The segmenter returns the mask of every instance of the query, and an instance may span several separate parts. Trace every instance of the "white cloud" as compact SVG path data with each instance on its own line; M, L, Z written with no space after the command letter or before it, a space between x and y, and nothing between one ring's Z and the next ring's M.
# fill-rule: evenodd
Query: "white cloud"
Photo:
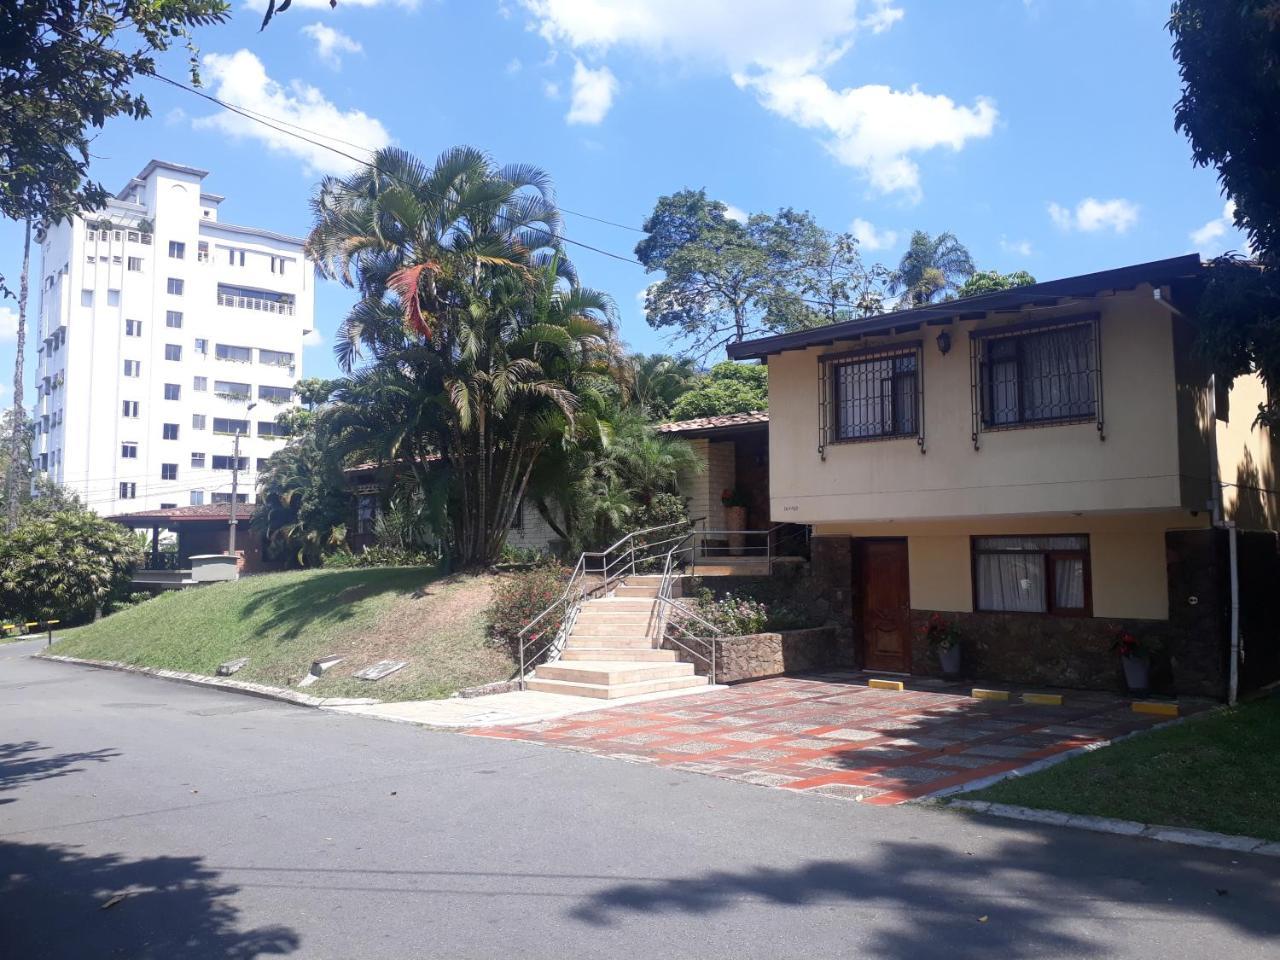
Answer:
M605 66L592 70L578 60L575 65L572 81L572 92L570 108L565 120L571 124L595 125L603 121L612 105L618 85L615 75Z
M184 109L180 107L173 107L165 114L164 121L166 125L177 125L182 123L187 119L188 115Z
M5 306L0 308L0 342L12 342L16 340L17 334L18 314L13 308Z
M1216 254L1223 252L1228 246L1223 241L1237 229L1234 222L1235 210L1235 201L1229 200L1225 205L1221 216L1209 221L1189 234L1191 242L1201 252ZM1247 240L1244 245L1248 247Z
M344 111L326 99L318 88L297 80L285 85L270 78L260 60L250 50L242 49L233 54L207 54L202 62L214 95L225 101L305 129L307 139L330 144L338 151L364 160L366 150L379 149L391 143L391 137L381 122L359 110ZM344 173L355 167L355 162L328 149L228 111L193 120L193 126L203 129L218 129L234 137L255 139L274 152L293 155L303 160L306 170L312 173Z
M370 8L382 6L394 6L409 10L417 9L422 0L341 0L343 9L358 8ZM330 0L293 0L292 9L308 9L323 10L327 13L331 11L332 7ZM249 0L246 6L259 12L264 12L268 3L263 0Z
M755 94L762 105L804 127L827 132L827 146L839 161L860 171L878 191L919 194L919 170L912 155L944 145L959 151L969 139L991 135L998 115L993 102L980 96L971 106L960 105L945 96L873 85L836 90L820 74L848 53L859 34L885 32L904 16L891 0L822 0L805 4L803 10L771 0L519 0L546 41L602 57L615 48L627 47L655 59L679 60L731 75L739 87Z
M1118 234L1126 233L1138 221L1139 207L1131 201L1120 198L1104 200L1089 197L1079 201L1074 210L1051 201L1047 206L1049 217L1057 227L1065 231L1074 230L1085 232L1097 232L1108 229Z
M1024 257L1030 257L1033 253L1033 248L1029 240L1010 241L1005 235L1001 235L999 242L1000 247L1002 251Z
M560 88L558 84L552 81L544 81L542 87L544 95L549 99L559 99L560 95Z
M727 209L725 213L726 218L744 224L749 220L749 214L744 210L732 204L726 204Z
M872 251L887 249L896 245L898 241L898 232L891 230L879 230L870 222L861 218L855 218L850 226L849 231L858 241L863 250Z
M304 347L315 347L323 345L325 341L323 334L318 329L314 329L303 335L303 343Z
M904 91L877 84L836 90L817 74L771 74L752 76L736 75L738 85L755 91L764 107L806 128L823 131L830 135L825 145L843 163L861 171L875 189L885 193L900 192L919 197L919 167L911 155L940 147L959 151L969 139L987 137L993 132L998 114L993 102L982 96L971 106L959 105L945 95L930 95L914 87Z
M302 27L301 32L315 42L317 55L322 62L335 69L341 66L342 55L348 53L363 53L363 47L359 42L339 31L319 22L315 22Z
M523 68L523 64L519 57L510 59L505 67L505 72L509 75L515 75L521 72Z

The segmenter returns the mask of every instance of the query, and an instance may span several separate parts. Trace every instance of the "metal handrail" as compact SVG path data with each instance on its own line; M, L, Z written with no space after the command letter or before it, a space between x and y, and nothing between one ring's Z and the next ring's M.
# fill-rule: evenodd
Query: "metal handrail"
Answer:
M630 532L603 551L586 551L582 553L561 596L521 629L517 635L519 642L519 673L521 689L525 686L529 663L536 663L545 652L551 661L557 659L571 632L584 599L592 590L584 588L587 576L603 574L602 590L607 596L613 579L617 577L625 564L635 574L637 538L660 531L687 526L701 521L685 520ZM543 633L530 635L530 631L549 616L559 611L561 615L560 625L551 638L529 653L528 646L542 639ZM651 543L641 544L642 549L650 549L681 540L689 534L678 537L671 537ZM596 558L604 561L597 567L588 567L588 558ZM621 550L625 544L627 552L611 558L610 554Z
M691 562L696 562L695 549L689 542L695 534L691 530L668 550L656 599L653 633L650 640L660 648L664 642L674 643L695 657L702 656L707 660L709 681L715 685L718 638L723 635L722 631L672 596L677 566L677 557L688 551ZM699 637L669 615L673 610L685 617L698 622L712 632L711 637ZM673 626L692 642L703 644L707 651L703 653L693 650L677 636L670 635L668 628Z

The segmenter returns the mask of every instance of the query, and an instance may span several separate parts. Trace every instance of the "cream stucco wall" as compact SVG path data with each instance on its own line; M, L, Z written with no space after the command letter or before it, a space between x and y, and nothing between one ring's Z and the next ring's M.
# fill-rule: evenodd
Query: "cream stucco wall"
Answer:
M705 518L704 528L710 530L721 530L725 527L722 491L735 487L735 445L733 441L714 441L703 438L695 438L687 441L702 465L701 469L683 475L678 479L680 492L687 500L689 517L695 520Z
M1171 313L1147 287L1090 302L992 320L958 322L948 327L954 346L944 357L934 342L940 328L927 326L902 335L784 353L769 358L770 408L770 479L772 520L817 523L863 520L1009 516L1053 512L1152 510L1182 507ZM1093 422L981 433L977 451L972 443L969 332L1020 321L1100 312L1105 442ZM819 357L824 353L912 340L923 339L924 454L914 438L826 445L825 460L819 453Z
M1088 534L1094 617L1168 619L1169 603L1164 534L1167 530L1202 527L1209 522L1206 514L1194 517L1182 510L1124 514L1056 515L1033 517L820 524L814 527L813 536L900 537L907 538L911 604L914 609L965 612L974 610L970 538L974 536L1020 534Z
M1235 521L1242 529L1280 529L1280 497L1274 492L1280 479L1280 447L1266 429L1253 427L1259 405L1266 401L1266 388L1256 375L1238 377L1229 392L1228 420L1215 422L1219 475L1224 484L1222 493L1224 518Z

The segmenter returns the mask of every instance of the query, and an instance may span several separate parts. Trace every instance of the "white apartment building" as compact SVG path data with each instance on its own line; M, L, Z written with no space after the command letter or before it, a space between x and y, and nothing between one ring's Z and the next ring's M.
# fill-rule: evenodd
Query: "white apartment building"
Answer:
M153 159L103 210L52 227L41 240L42 268L39 300L35 472L75 491L94 511L107 515L166 507L230 502L235 438L240 435L238 502L253 503L257 470L283 442L275 417L297 401L291 388L302 375L303 338L313 327L315 279L301 239L219 221L220 196L202 190L207 171Z

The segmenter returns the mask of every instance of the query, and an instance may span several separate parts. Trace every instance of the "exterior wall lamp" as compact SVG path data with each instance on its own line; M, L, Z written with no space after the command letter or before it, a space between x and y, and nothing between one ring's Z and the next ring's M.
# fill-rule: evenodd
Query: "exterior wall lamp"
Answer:
M950 351L952 344L952 339L949 331L944 330L937 336L936 341L940 353L945 356Z

